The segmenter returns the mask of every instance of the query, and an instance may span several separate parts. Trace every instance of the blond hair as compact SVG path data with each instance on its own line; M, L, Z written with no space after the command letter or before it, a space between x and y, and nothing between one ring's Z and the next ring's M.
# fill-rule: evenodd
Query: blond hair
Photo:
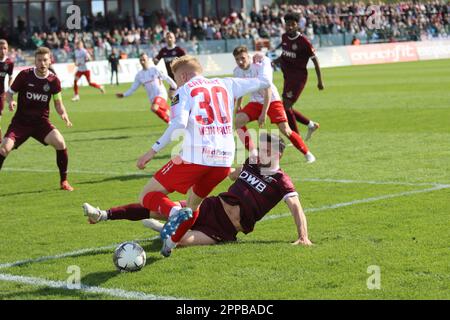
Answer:
M0 39L0 45L8 45L8 42L4 39Z
M187 55L185 55L174 59L170 65L173 73L174 73L179 69L182 67L187 67L198 73L202 73L203 71L202 67L197 59L193 56Z
M38 47L40 48L36 49L35 54L35 58L38 54L39 55L49 54L51 57L51 52L49 48L45 47Z

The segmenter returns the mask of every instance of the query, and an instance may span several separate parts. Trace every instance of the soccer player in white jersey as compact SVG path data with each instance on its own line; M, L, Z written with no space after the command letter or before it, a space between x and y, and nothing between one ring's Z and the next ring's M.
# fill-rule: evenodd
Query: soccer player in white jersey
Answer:
M178 88L172 101L170 125L149 151L139 158L137 165L138 169L143 169L153 157L173 140L175 132L180 129L184 134L182 152L180 156L175 157L160 169L150 180L143 190L140 197L141 205L151 211L155 211L167 216L168 220L161 232L163 243L161 254L168 257L172 249L193 224L198 216L198 208L204 198L222 181L228 176L234 159L235 149L233 130L233 118L234 100L247 94L270 86L268 79L254 79L220 78L208 79L202 76L202 67L196 58L187 55L174 60L171 65ZM167 194L176 191L183 194L188 193L187 208L181 208L168 198Z
M96 83L92 82L90 76L90 72L87 67L86 63L92 59L89 53L84 47L83 43L81 40L77 42L77 47L75 51L75 64L77 68L77 71L75 75L74 84L74 96L71 101L79 101L80 99L79 95L78 80L83 76L85 76L88 82L89 86L99 89L101 93L105 93L104 87Z
M130 89L124 93L119 93L115 95L119 98L122 98L130 96L138 89L140 85L143 85L146 91L151 104L151 110L160 118L167 123L169 122L170 118L169 113L170 109L166 101L168 96L166 89L163 84L163 80L169 83L171 89L176 91L177 86L173 79L161 72L155 65L151 65L152 63L146 53L141 53L139 60L143 69L137 73L135 80Z
M244 108L239 111L240 107L242 101L242 97L237 100L236 106L239 110L236 114L236 129L244 128L248 122L258 120L260 127L264 126L268 115L271 122L277 125L280 130L305 157L308 164L315 161L315 156L311 153L299 134L292 130L289 126L288 121L284 107L277 89L273 82L273 72L270 59L259 52L255 55L260 62L252 63L248 50L246 46L237 46L233 52L237 65L234 71L234 76L240 78L255 78L259 77L263 74L271 82L271 87L252 93L250 101ZM253 147L253 142L249 144ZM244 137L240 136L241 140Z

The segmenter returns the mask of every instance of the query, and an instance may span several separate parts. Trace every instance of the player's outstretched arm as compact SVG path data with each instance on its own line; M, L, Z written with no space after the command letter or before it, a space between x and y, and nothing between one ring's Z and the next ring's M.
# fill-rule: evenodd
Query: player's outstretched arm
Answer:
M67 127L72 127L72 124L67 113L63 103L61 93L58 93L53 96L54 100L55 108L57 112L65 123Z
M318 85L317 86L319 90L323 90L324 88L323 82L322 80L321 71L319 63L317 56L315 56L311 59L314 65L318 81Z
M139 88L140 84L140 83L137 77L136 77L132 85L129 90L128 90L124 93L117 93L115 97L122 98L130 96Z
M297 227L298 239L291 244L297 245L301 244L307 246L312 245L312 242L308 239L307 220L297 194L289 197L285 200L294 218L295 223Z

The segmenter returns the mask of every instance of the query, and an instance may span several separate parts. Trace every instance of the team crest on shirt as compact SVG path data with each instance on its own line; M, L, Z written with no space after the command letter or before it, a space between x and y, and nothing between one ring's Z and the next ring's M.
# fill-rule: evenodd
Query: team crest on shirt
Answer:
M173 97L172 101L171 106L173 106L179 103L179 94L177 94L177 95Z
M293 97L293 93L294 92L290 91L286 93L286 95L288 98L292 98Z
M293 50L297 50L298 47L296 43L295 42L292 46L292 48Z
M43 88L44 91L46 92L50 91L50 87L48 83L46 83Z

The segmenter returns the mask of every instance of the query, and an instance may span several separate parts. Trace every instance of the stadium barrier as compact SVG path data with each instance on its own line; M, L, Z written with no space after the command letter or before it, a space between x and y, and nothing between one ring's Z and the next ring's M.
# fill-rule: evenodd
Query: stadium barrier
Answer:
M322 68L330 67L371 64L375 64L442 59L450 59L450 40L436 40L434 41L412 42L405 42L382 44L375 44L355 46L324 47L317 49L316 53L319 59L320 64ZM196 55L204 69L205 76L215 76L219 75L232 74L236 65L233 57L231 53L222 53L220 54L206 54ZM106 60L87 62L88 67L91 72L92 81L102 84L106 84L110 83L111 76L109 64ZM121 83L129 83L134 81L135 74L141 69L138 59L134 58L132 59L120 60L119 77ZM74 63L58 63L53 66L60 79L64 88L73 87L73 81L76 70ZM78 84L84 86L88 84L85 78L82 78ZM14 76L25 67L17 67L14 71ZM312 69L313 65L311 60L307 67Z

